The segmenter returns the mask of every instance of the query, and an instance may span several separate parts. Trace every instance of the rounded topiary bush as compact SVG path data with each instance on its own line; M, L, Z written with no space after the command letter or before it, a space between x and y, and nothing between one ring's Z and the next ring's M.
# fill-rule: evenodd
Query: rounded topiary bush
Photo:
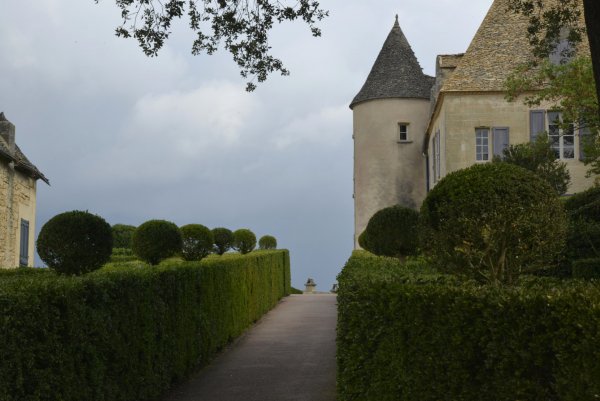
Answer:
M226 228L219 227L211 230L213 235L215 252L219 255L223 254L233 247L234 240L232 231Z
M132 248L134 253L138 258L147 262L153 265L159 264L161 260L165 259L174 255L180 251L182 247L182 238L180 230L174 223L163 220L151 220L144 223L137 228L133 237Z
M382 256L397 257L403 257L416 254L419 246L418 235L419 213L412 209L404 207L400 205L396 205L379 210L373 215L369 221L365 230L358 239L362 242L361 247L374 254Z
M56 215L43 226L37 239L37 251L43 261L50 267L63 274L83 274L97 269L110 260L113 243L111 227L102 217L83 211L72 211Z
M421 208L421 215L427 244L426 248L436 266L446 271L465 274L478 280L496 283L513 283L520 273L553 267L564 247L567 224L566 216L561 203L552 188L535 174L517 166L502 163L476 165L447 175L429 192Z
M131 249L132 243L133 235L137 227L131 225L119 224L112 225L113 245L114 248L120 248Z
M214 239L211 230L200 224L191 224L183 226L180 230L182 237L182 249L181 251L183 259L190 261L195 261L200 260L208 255L212 251Z
M233 247L242 254L246 254L250 252L255 249L256 245L256 236L251 230L247 229L239 229L233 232L234 241L233 242Z
M259 240L259 249L263 250L276 249L277 247L277 242L276 238L270 235L263 235Z

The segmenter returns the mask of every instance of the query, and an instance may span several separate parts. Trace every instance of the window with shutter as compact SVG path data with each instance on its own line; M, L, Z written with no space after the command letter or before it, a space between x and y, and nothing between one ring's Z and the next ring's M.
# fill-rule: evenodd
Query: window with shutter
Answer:
M19 264L22 266L28 266L29 257L28 253L29 249L29 223L26 219L21 219L20 230L20 251Z
M509 128L493 128L493 155L496 156L503 157L503 151L509 147Z
M476 161L489 161L489 128L476 128Z

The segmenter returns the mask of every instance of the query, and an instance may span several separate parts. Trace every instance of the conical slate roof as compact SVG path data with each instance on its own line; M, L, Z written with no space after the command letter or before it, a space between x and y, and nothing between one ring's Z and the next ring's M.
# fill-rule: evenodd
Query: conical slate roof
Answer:
M396 15L396 20L377 58L365 83L350 105L351 109L358 103L363 101L386 98L417 98L430 99L430 91L435 79L423 73L411 47L401 29Z

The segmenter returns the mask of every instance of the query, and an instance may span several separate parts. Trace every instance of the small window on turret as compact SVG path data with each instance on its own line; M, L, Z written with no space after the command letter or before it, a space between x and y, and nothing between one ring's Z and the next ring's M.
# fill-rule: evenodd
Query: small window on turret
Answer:
M398 123L399 129L399 142L411 142L409 141L408 132L408 123Z

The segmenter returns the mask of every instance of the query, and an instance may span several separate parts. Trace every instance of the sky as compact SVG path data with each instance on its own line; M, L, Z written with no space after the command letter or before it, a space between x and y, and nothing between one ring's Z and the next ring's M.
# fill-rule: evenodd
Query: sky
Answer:
M50 180L50 187L38 180L36 234L53 215L70 210L87 210L113 223L138 225L150 219L166 219L179 225L199 223L210 227L249 228L259 237L268 233L276 237L281 248L290 249L293 287L302 288L308 277L314 278L318 291L328 291L353 249L353 157L351 100L361 88L398 14L400 24L426 74L434 75L436 54L464 53L493 0L321 0L321 4L331 15L319 24L323 36L315 39L300 21L277 26L271 33L272 54L281 59L292 74L287 77L272 75L252 93L245 92L245 82L229 54L222 50L214 55L191 56L192 34L183 22L174 25L172 36L156 58L147 58L134 40L117 38L113 30L121 23L119 10L112 0L4 0L0 16L0 109L16 127L16 142L28 157Z

